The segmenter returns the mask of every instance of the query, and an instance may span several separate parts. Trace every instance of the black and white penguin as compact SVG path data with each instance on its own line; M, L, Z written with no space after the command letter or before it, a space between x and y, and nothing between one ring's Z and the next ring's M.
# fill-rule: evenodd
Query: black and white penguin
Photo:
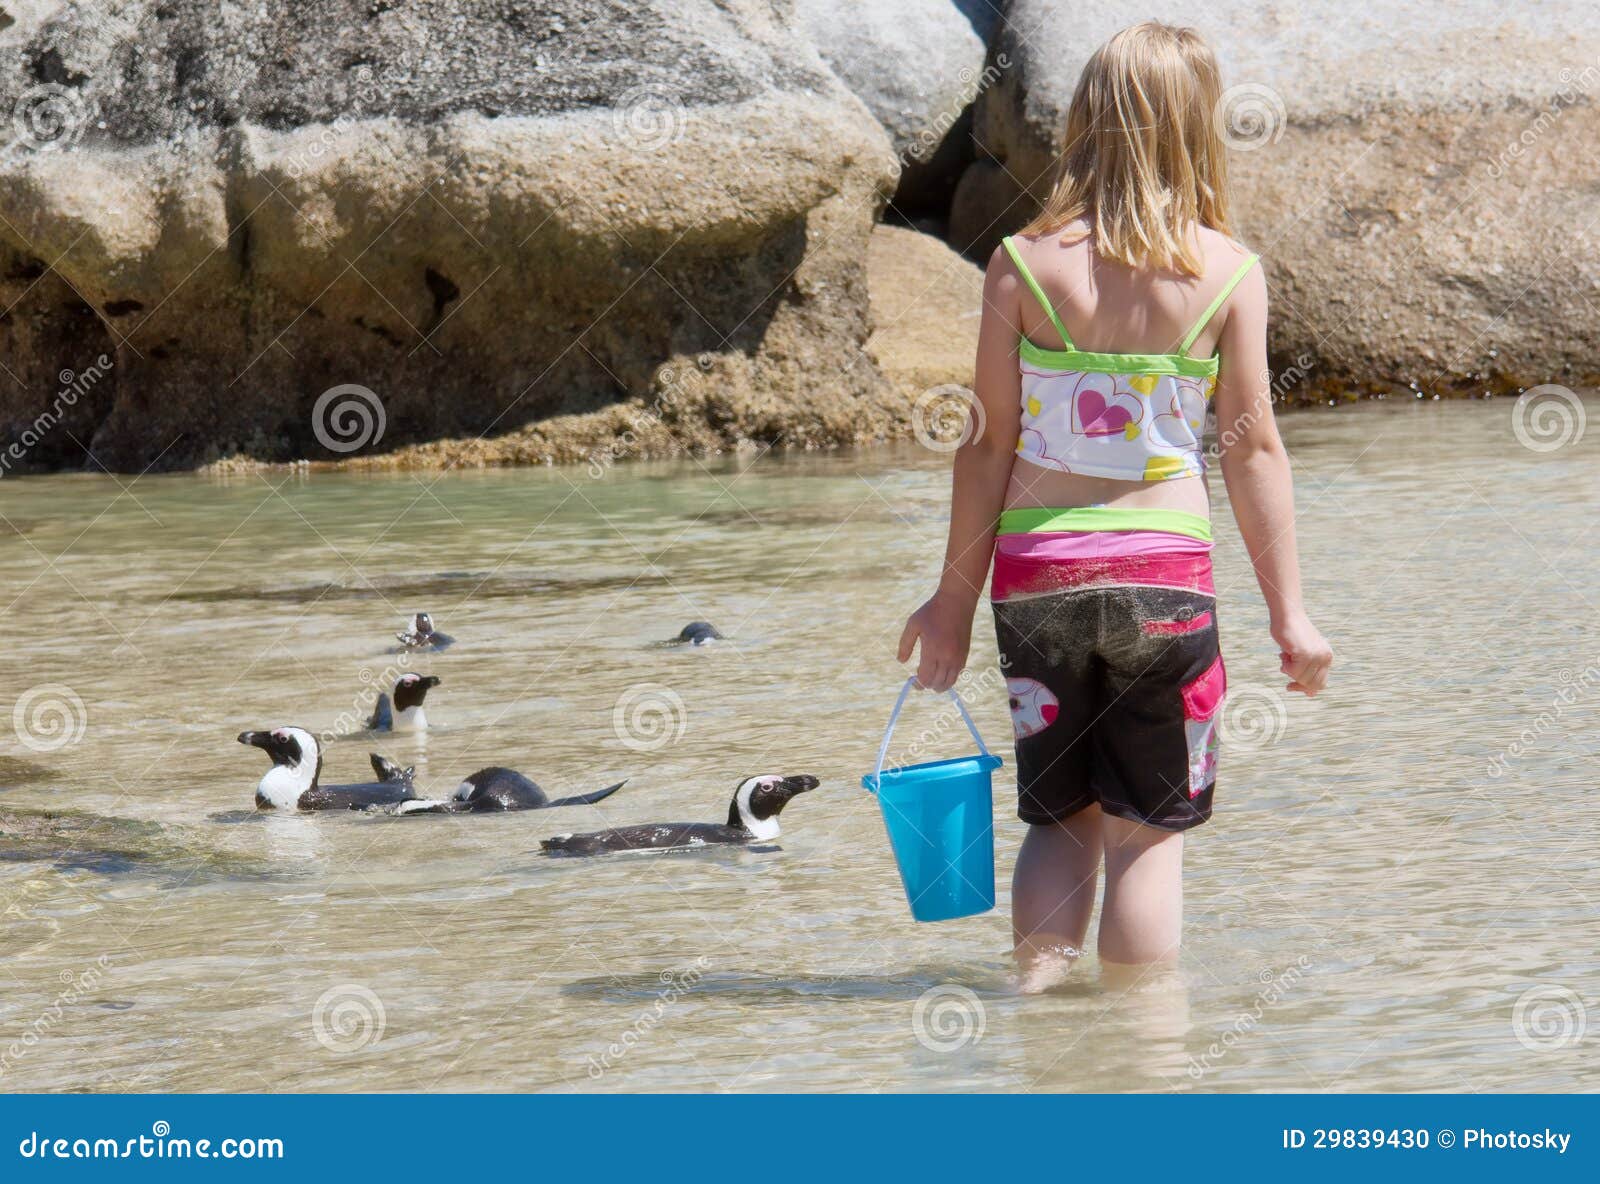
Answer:
M541 809L596 803L610 796L626 784L625 780L591 793L551 799L535 781L512 769L497 766L479 770L463 780L448 800L421 799L403 804L396 812L401 814L422 813L495 812Z
M412 768L402 768L375 753L370 757L378 782L331 786L321 786L322 753L315 735L297 727L283 727L267 731L245 731L236 737L240 743L264 749L274 765L261 779L256 790L256 804L259 809L294 809L303 810L358 809L394 804L415 799Z
M641 825L580 834L558 835L540 842L546 854L582 856L611 852L680 849L775 840L780 834L778 815L795 795L818 787L818 779L808 775L749 777L739 784L732 799L727 824L695 823L662 823Z
M409 650L441 650L454 643L454 638L436 630L429 614L425 612L415 614L411 630L395 634L402 647Z
M369 730L399 733L410 733L426 731L428 723L424 710L424 701L429 690L441 683L437 676L406 673L398 678L394 686L392 703L389 695L380 693L373 714L366 725Z
M696 621L685 626L675 640L674 644L700 646L719 640L724 640L724 636L710 622Z

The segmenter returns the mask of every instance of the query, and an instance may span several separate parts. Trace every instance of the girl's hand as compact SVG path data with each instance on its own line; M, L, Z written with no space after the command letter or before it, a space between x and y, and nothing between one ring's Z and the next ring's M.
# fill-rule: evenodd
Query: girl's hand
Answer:
M1333 658L1331 647L1306 615L1300 613L1283 623L1274 623L1271 630L1272 637L1280 647L1281 671L1291 679L1286 688L1313 697L1325 687Z
M941 693L953 687L967 660L975 604L959 603L953 597L938 592L910 616L903 631L899 645L898 660L903 663L911 658L914 646L920 641L920 660L915 678L918 686Z

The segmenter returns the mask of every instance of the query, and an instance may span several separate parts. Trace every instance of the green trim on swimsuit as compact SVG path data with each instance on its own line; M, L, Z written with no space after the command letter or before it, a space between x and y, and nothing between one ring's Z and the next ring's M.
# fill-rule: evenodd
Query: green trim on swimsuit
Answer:
M1033 507L1004 510L999 517L998 533L1125 531L1151 530L1183 535L1207 542L1212 542L1211 524L1207 518L1190 512L1158 508L1130 508L1099 506L1065 508Z
M1048 370L1119 374L1147 374L1180 375L1202 379L1217 376L1219 365L1219 357L1193 358L1175 354L1128 354L1046 350L1023 337L1018 344L1022 361Z

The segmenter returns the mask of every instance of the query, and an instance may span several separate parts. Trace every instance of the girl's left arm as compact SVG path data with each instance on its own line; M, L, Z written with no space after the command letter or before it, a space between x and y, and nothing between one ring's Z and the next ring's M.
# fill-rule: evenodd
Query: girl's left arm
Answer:
M987 267L975 369L975 400L967 437L955 454L950 525L941 578L936 593L909 617L899 643L899 661L907 662L920 641L917 683L928 690L943 691L953 686L967 662L973 617L988 572L996 530L1014 460L1020 424L1019 314L1021 281L1003 248L997 248Z

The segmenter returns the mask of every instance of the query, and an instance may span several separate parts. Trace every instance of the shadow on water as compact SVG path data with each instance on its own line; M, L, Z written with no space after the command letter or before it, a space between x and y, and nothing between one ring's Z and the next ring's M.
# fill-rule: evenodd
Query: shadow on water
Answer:
M59 774L54 770L42 765L16 757L0 755L0 791L20 783L49 781L57 778Z
M999 998L1014 997L1007 971L997 965L915 969L882 975L773 975L750 972L713 972L696 977L693 966L662 971L653 975L607 976L576 980L559 989L563 996L621 1004L654 1000L666 989L708 997L731 996L743 1003L785 1005L799 999L847 1002L864 1000L915 1001L937 986L960 983L978 995ZM1083 994L1095 993L1095 986L1086 984L1073 988Z
M41 863L57 871L84 871L111 876L141 874L154 877L159 886L170 887L220 881L264 881L296 878L275 868L235 856L218 854L173 834L169 828L159 823L46 810L7 810L0 813L0 863Z
M232 588L184 591L162 595L160 599L193 603L255 602L304 603L328 600L421 600L459 596L467 592L475 599L498 599L551 594L577 594L625 590L629 588L664 585L669 582L666 576L652 573L585 578L542 576L520 576L489 572L443 572L425 578L397 577L351 584L325 582L278 588L236 586Z

